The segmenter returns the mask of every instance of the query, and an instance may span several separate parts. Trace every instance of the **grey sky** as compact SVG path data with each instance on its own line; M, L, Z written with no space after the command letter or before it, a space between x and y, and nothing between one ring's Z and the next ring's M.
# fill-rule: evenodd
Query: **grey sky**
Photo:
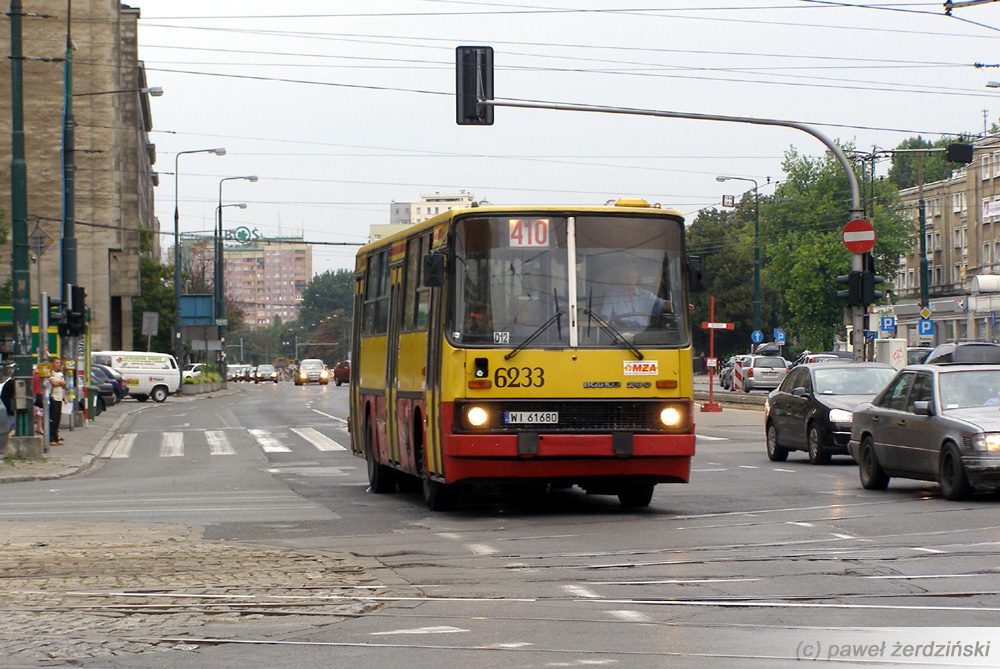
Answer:
M676 208L693 218L699 209L719 204L722 194L739 194L748 183L716 183L716 174L780 180L782 155L791 146L810 156L824 152L818 141L795 130L705 122L499 107L493 127L460 127L455 124L454 51L458 45L481 44L495 48L497 97L786 119L810 123L837 140L854 140L860 149L890 148L911 134L934 138L946 133L983 132L985 109L991 122L1000 116L997 92L984 86L1000 76L1000 3L965 8L946 18L940 2L841 3L794 0L497 0L359 0L277 2L214 0L132 0L141 9L140 50L151 85L165 89L152 103L160 180L156 208L165 231L173 229L175 151L225 146L227 156L181 155L180 208L182 232L211 231L220 178L256 174L260 182L226 181L224 203L247 202L248 209L225 208L226 228L245 225L267 236L302 233L308 241L365 241L369 225L388 222L390 201L415 201L420 194L465 191L496 204L597 203L621 196L638 196ZM353 266L355 247L314 248L314 272Z

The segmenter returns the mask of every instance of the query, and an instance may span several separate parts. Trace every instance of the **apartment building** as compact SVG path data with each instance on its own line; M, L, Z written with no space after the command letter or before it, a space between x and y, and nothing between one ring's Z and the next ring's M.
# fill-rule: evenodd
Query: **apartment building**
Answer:
M924 185L922 191L925 213L925 237L930 320L934 322L934 336L921 338L916 330L922 306L919 302L921 291L919 234L915 239L911 252L901 259L894 292L899 300L894 306L897 323L897 336L905 338L912 344L965 340L1000 340L1000 247L1000 135L976 140L974 147L974 162L953 171L949 178ZM919 223L920 186L900 191L909 216Z
M91 314L92 345L96 349L132 349L133 299L139 292L139 255L159 258L159 226L153 207L155 148L148 137L152 124L145 68L138 59L137 36L139 9L106 0L75 0L68 27L74 44L71 88L75 130L75 238L77 242L77 284L85 287ZM27 170L29 236L36 228L55 241L32 263L30 292L32 304L36 304L41 290L57 297L61 291L60 249L63 226L63 167L64 61L67 38L66 0L35 0L25 5L22 23L23 47L25 149ZM9 64L0 71L0 155L11 156L11 72ZM10 169L0 169L0 208L10 221ZM10 30L0 31L0 53L10 54ZM0 283L10 279L11 263L0 263ZM0 249L0 257L11 258L10 239Z
M283 323L297 318L305 289L312 276L312 249L301 237L261 238L243 244L226 247L223 254L225 270L225 287L227 306L242 308L245 327L253 329L270 326L278 317Z

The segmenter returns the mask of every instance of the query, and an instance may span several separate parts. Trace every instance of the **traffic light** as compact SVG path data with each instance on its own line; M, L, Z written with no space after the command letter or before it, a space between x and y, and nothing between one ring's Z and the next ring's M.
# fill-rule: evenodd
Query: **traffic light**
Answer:
M865 305L873 304L879 300L884 296L883 292L875 289L875 286L884 282L883 278L867 271L862 273L862 282L861 291L862 303Z
M479 102L480 98L493 100L493 51L492 47L474 46L459 46L456 50L456 67L457 121L458 125L492 125L494 113L493 105L485 105Z
M838 283L847 285L847 290L839 290L837 294L839 298L846 299L850 307L863 306L862 295L862 276L863 272L856 270L846 275L840 275L836 278Z
M47 304L48 324L57 326L60 338L69 336L66 318L67 314L62 301L51 296L46 296L47 300Z
M965 163L971 163L973 160L973 146L969 144L952 143L946 146L946 158L948 162Z
M85 302L86 290L81 286L72 285L70 292L70 303L67 312L67 329L70 336L79 336L85 334L86 330L86 322L85 315L86 311Z

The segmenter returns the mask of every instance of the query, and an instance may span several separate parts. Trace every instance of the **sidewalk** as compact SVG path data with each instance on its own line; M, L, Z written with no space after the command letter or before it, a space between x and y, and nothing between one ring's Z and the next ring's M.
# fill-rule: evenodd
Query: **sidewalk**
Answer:
M89 468L100 455L107 443L117 434L121 427L137 413L160 406L151 401L141 403L133 399L127 398L117 405L108 409L94 420L72 430L68 426L68 420L64 418L60 433L65 442L61 445L49 446L43 460L24 460L6 459L0 460L0 484L16 482L55 479L71 476ZM240 391L230 388L202 395L187 397L180 395L171 395L166 403L184 403L207 397L217 397Z

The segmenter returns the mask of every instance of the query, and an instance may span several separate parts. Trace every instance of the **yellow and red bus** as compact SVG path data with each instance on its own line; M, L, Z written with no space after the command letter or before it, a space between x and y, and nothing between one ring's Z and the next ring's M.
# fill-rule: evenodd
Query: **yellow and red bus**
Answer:
M352 452L366 459L371 491L387 494L407 479L421 481L425 500L432 510L450 508L462 484L516 482L561 487L577 485L589 493L617 495L623 507L648 506L656 483L687 482L695 446L692 394L692 358L688 292L701 278L702 263L686 256L682 214L632 198L607 206L484 206L453 210L361 248L357 256L352 347L350 427Z

